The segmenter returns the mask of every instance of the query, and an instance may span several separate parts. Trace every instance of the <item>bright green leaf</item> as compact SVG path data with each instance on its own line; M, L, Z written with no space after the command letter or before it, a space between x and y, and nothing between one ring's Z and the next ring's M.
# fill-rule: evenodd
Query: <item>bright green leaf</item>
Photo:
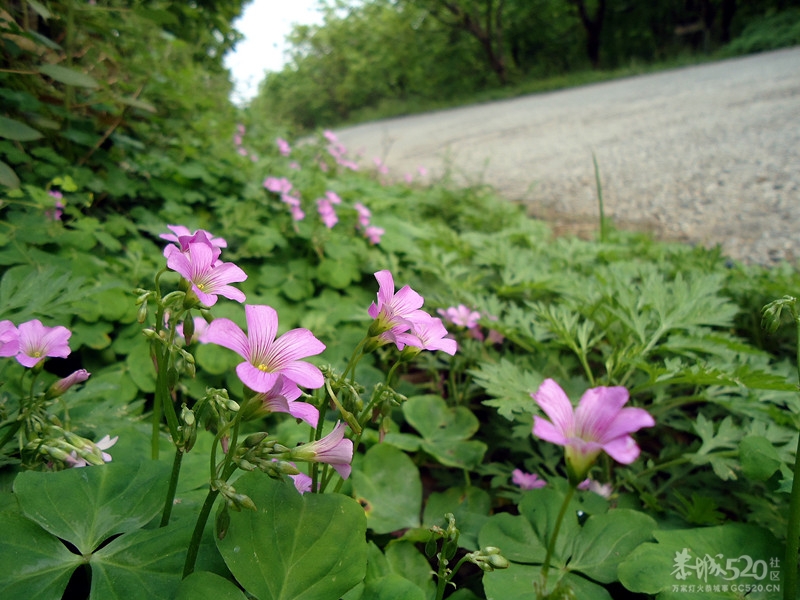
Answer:
M24 515L54 535L73 543L82 554L89 554L103 541L115 534L135 530L152 520L162 508L167 486L169 466L155 461L144 461L139 464L113 462L105 465L53 472L26 471L19 474L13 484Z
M250 593L262 600L328 600L339 597L362 580L366 571L366 522L363 509L349 497L336 494L299 494L291 483L273 480L258 472L246 474L235 482L236 492L248 495L257 505L257 511L232 512L229 531L223 539L217 541L217 545L227 565L240 584Z
M177 525L155 529L134 531L118 537L91 556L92 578L90 600L173 600L180 584L182 571L193 523L186 521Z
M742 467L743 473L749 478L759 481L765 481L771 477L780 467L782 462L774 445L767 439L761 436L749 435L742 439L739 448L739 457Z
M650 594L659 594L659 600L677 599L686 595L671 591L676 584L704 584L756 583L753 574L746 579L737 575L735 569L742 573L749 565L755 575L767 577L772 559L778 559L772 564L780 564L784 555L782 545L767 531L754 526L736 523L719 526L679 530L657 531L653 534L658 543L645 543L636 548L619 566L618 573L620 581L631 591ZM698 571L698 565L712 560L722 569L716 574ZM735 596L719 594L706 594L710 598L726 598Z
M203 571L196 571L181 582L179 590L175 600L246 600L244 593L232 582L214 573Z
M27 598L41 600L60 600L74 569L84 561L83 557L70 552L62 542L45 531L35 523L11 511L0 513L0 571L3 575L0 579L0 597L9 599L18 598Z
M422 487L418 469L406 454L392 446L379 444L372 447L366 454L359 469L354 469L352 476L355 497L364 508L369 528L376 533L387 533L402 529L418 526L422 497Z

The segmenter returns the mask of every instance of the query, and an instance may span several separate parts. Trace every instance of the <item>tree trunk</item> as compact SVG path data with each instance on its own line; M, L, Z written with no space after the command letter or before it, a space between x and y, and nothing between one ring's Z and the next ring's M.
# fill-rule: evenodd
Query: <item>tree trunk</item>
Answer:
M587 36L587 54L594 69L598 68L600 64L600 54L601 36L605 13L606 4L606 0L599 0L596 12L594 16L589 15L584 0L570 0L571 3L577 7L580 19Z

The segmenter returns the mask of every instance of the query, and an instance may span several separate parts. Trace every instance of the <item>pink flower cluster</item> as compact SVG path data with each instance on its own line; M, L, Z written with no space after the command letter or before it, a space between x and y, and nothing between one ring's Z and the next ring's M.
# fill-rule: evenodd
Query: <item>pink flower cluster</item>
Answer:
M298 400L302 393L299 386L314 389L324 386L324 378L319 368L301 359L320 354L326 346L307 329L299 328L291 330L278 337L278 314L272 307L264 305L245 305L247 333L226 317L215 319L206 330L204 336L206 342L217 344L234 351L245 359L235 369L244 386L257 393L249 401L259 403L263 412L283 412L305 421L311 426L317 428L320 413L316 407ZM291 459L331 464L344 479L349 476L353 452L353 441L344 438L345 424L338 424L329 435L317 441L291 449ZM305 477L294 479L298 489L302 493L310 482Z
M54 221L61 221L65 205L63 202L63 193L57 190L49 190L48 193L51 197L55 199L53 210L46 210L45 215L50 219Z
M326 227L331 228L338 222L338 217L333 206L341 204L342 200L334 191L326 191L324 198L317 199L317 203L318 213Z
M263 183L264 188L269 191L280 195L281 201L289 207L293 220L298 221L305 219L305 214L301 207L301 201L298 195L292 195L293 185L285 178L277 178L270 176L265 179Z
M289 156L291 152L291 148L288 142L281 138L276 138L276 144L278 148L280 154L285 157Z
M379 284L377 303L373 302L367 312L374 320L370 328L370 335L376 338L380 344L395 343L398 349L402 351L407 347L431 351L440 350L453 356L457 350L457 342L449 337L441 319L433 317L421 309L424 302L423 297L408 286L405 286L396 293L392 274L387 269L374 274Z
M444 309L438 309L438 313L447 321L457 326L467 329L470 336L480 341L488 340L491 343L502 343L505 336L494 330L489 330L485 337L478 323L482 316L479 312L471 309L463 304ZM496 317L489 316L489 320L495 320Z
M275 177L267 177L264 181L264 188L268 191L280 195L281 201L289 207L289 211L292 215L292 219L296 221L301 221L307 217L300 205L300 198L296 195L292 195L292 183L284 177L279 178Z
M236 150L238 154L244 157L248 157L255 163L258 159L257 155L247 150L243 145L243 138L246 132L246 127L242 124L237 124L235 133L233 139Z
M202 304L209 307L216 303L219 295L243 303L245 299L244 293L228 284L245 281L247 276L242 269L232 263L225 263L220 260L221 249L227 247L227 242L222 238L215 237L205 230L192 231L182 225L167 225L173 234L162 234L160 238L177 243L167 245L164 251L168 268L180 274L191 286L192 290Z
M354 207L358 215L358 226L362 231L364 235L371 244L375 245L379 243L385 231L384 229L370 224L371 216L371 212L366 206L361 203L356 203Z
M512 472L512 482L523 490L529 490L541 488L547 486L547 482L535 473L527 473L515 468ZM613 487L609 484L602 484L594 480L587 478L576 487L580 490L589 490L605 498L610 498L613 492Z
M327 149L329 153L339 165L348 169L355 171L359 170L358 164L346 157L347 149L338 139L332 131L326 130L322 134L329 143L329 145ZM321 167L325 163L321 163Z

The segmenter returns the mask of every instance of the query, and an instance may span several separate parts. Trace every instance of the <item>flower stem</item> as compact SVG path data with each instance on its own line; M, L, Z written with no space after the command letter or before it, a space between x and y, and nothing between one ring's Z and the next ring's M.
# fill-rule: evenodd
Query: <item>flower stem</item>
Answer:
M784 563L784 600L793 600L797 599L798 575L798 553L800 549L800 436L799 438L795 458L793 482L790 499L789 515L786 548ZM798 375L800 379L800 319L793 308L792 312L797 328L797 355L796 359Z
M216 499L220 491L209 487L209 492L198 516L188 549L183 571L183 578L185 578L193 572L196 562L203 533L211 511Z
M553 557L556 542L563 520L576 488L575 486L571 484L567 493L556 520L554 528L549 541L544 562L541 571L541 588L538 595L540 597L546 597L547 581L551 558Z
M182 461L184 453L181 448L176 446L171 475L161 520L160 527L166 526L169 522L176 492Z

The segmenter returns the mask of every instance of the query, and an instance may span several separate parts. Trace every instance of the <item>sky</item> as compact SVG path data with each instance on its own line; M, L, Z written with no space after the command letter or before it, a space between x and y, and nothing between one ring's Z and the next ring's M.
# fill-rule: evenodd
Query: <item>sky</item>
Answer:
M280 71L284 63L285 38L290 32L294 23L303 24L321 24L321 15L317 10L317 0L253 0L245 8L241 17L234 22L234 27L240 31L244 37L237 45L234 51L225 56L225 65L231 70L235 88L233 96L235 101L244 102L256 95L258 85L263 78L265 71Z

